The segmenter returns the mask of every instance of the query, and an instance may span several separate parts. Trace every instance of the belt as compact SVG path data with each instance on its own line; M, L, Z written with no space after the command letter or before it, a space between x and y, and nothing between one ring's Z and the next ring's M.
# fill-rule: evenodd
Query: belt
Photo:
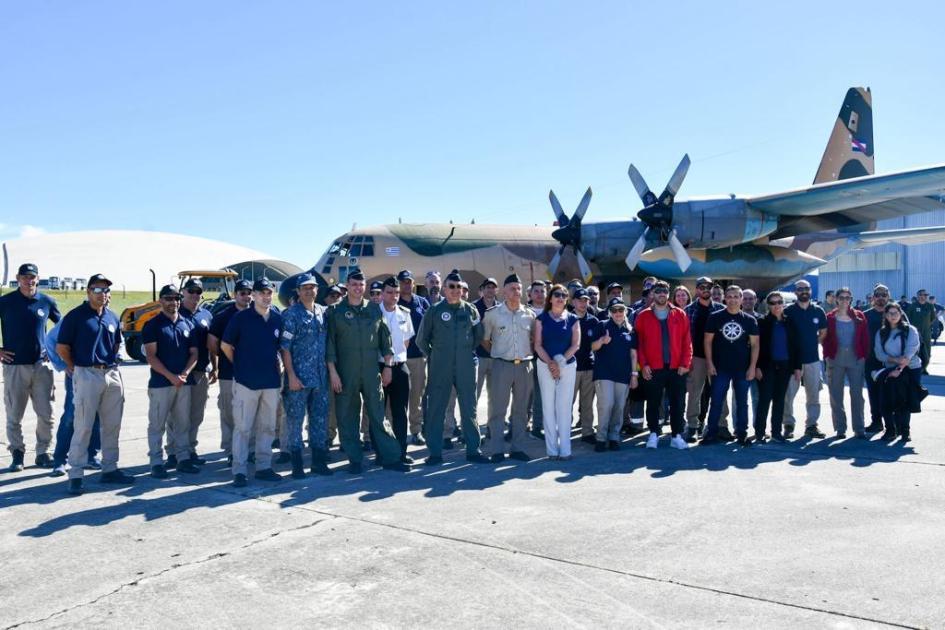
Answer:
M391 364L391 367L397 367L402 366L406 364L406 361L402 362L395 362ZM383 362L379 362L380 367L387 367Z
M103 364L94 364L87 367L102 370L107 370L114 369L118 367L116 364L109 365Z
M523 358L511 360L495 357L491 357L497 360L515 365L517 365L528 362L532 361L532 357Z

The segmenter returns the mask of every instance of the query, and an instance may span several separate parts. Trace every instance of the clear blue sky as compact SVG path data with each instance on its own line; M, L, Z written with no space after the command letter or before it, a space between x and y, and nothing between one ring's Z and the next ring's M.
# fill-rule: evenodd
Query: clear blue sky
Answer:
M41 229L51 232L93 228L161 229L237 242L308 267L335 236L358 224L449 221L551 223L547 192L552 186L569 211L589 184L596 190L587 220L634 215L640 206L625 171L632 160L654 188L661 188L683 152L694 159L681 196L734 192L761 193L810 184L846 88L859 84L873 87L877 172L945 161L945 86L940 34L945 15L940 3L835 3L675 2L656 9L655 3L487 2L50 2L35 0L0 4L0 239Z

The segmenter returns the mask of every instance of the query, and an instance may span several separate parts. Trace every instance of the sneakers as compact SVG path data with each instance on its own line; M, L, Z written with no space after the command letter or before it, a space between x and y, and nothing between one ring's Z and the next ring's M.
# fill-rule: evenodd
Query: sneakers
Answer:
M12 462L8 470L10 472L19 472L23 470L24 455L24 451L18 450L13 450L12 453Z
M845 432L838 432L835 437L835 439L839 440L843 440L847 437Z
M275 482L282 481L282 476L278 473L276 473L271 467L266 469L260 470L255 472L254 477L257 480Z
M534 437L538 439L543 440L544 438L544 433L542 429L540 428L535 429L533 428L530 433Z
M169 455L164 465L165 469L170 470L176 468L178 464L178 461L176 455Z
M897 435L896 431L892 429L887 429L880 438L880 440L886 442L890 442L896 439Z
M751 438L744 436L739 436L736 441L738 445L745 447L751 446L752 442Z
M820 439L826 437L826 435L818 429L816 425L809 427L805 430L805 437L816 438Z
M683 439L690 444L697 442L697 437L698 429L694 427L689 427L686 431L685 435Z
M37 467L44 468L53 468L53 460L51 456L47 453L43 453L36 456L34 462Z
M245 474L239 473L234 476L233 481L233 486L237 488L242 488L247 486L247 478Z
M409 443L415 445L422 446L426 444L425 439L418 433L416 434L412 434L409 439Z
M866 434L874 434L879 433L883 431L883 425L881 421L873 420L865 429Z
M291 463L291 454L286 451L280 451L279 455L274 459L274 463L280 464Z
M135 478L119 469L102 473L100 477L100 482L110 484L129 485L134 483Z
M66 474L66 464L59 464L54 466L52 471L50 475L52 477L60 477Z
M488 458L491 463L500 463L504 461L505 457L504 453L495 453Z
M81 478L69 479L69 484L67 492L71 495L76 496L80 495L84 492L83 487L83 481Z
M431 466L443 464L443 460L442 456L428 456L424 462L424 466Z
M194 465L199 466L203 466L207 461L203 458L199 457L196 451L190 451L190 460Z
M157 479L164 479L168 478L168 473L164 465L156 465L151 467L150 474L151 477Z
M528 454L521 451L514 451L509 454L509 459L513 459L519 461L528 462L532 460Z
M86 470L101 470L102 468L100 459L94 458L89 458L84 468Z
M478 452L468 453L466 457L467 462L480 464L485 463L489 463L490 459Z
M687 441L683 438L681 434L678 434L670 439L670 447L675 448L681 450L685 450L689 448Z
M867 433L863 432L858 432L854 433L854 439L863 440L869 440L869 437Z
M759 444L763 444L767 443L768 439L765 434L761 433L761 434L756 433L754 436L753 441Z
M657 448L658 443L659 439L659 434L655 433L656 432L651 432L647 440L646 444L646 448L653 449Z
M785 424L784 427L783 437L786 439L792 439L794 436L794 424Z
M774 434L771 436L771 440L775 442L781 443L785 443L786 442L786 438L782 435L778 434Z
M326 462L322 461L312 462L311 473L316 475L325 476L330 476L333 474L333 470L328 467Z
M731 433L727 427L720 427L717 433L718 439L728 442L735 440L735 436Z

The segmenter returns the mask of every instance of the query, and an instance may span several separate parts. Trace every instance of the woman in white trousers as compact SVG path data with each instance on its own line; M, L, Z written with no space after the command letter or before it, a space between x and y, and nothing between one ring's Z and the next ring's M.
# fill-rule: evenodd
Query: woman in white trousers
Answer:
M571 460L570 428L572 421L573 399L576 374L576 361L574 356L580 345L580 329L577 316L565 309L569 296L567 289L559 283L550 289L543 312L537 318L534 333L534 346L539 359L537 367L543 412L543 421L547 456L552 459Z

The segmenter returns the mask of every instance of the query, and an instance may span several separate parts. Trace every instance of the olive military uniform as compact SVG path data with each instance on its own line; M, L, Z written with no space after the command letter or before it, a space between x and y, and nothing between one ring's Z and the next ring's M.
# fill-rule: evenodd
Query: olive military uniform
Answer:
M916 328L919 334L921 342L919 353L921 360L923 369L927 369L930 359L930 354L932 342L932 334L931 336L932 324L936 318L936 314L935 307L929 302L922 304L917 301L909 304L903 310L908 319L908 322Z
M391 334L378 305L363 298L360 305L351 305L346 299L328 309L326 362L333 363L342 383L342 392L336 395L336 413L342 448L352 463L361 464L362 448L359 430L360 423L361 395L370 421L372 440L382 465L399 463L402 449L389 428L385 425L381 378L378 368L378 353L384 357L392 355Z
M483 330L479 313L473 304L463 301L453 304L443 300L427 310L423 317L417 337L417 346L428 358L427 382L428 408L424 418L424 434L431 457L440 457L442 452L444 424L444 419L452 388L456 389L463 432L466 442L467 455L479 454L480 436L476 415L476 368L473 357L475 348L482 342Z

